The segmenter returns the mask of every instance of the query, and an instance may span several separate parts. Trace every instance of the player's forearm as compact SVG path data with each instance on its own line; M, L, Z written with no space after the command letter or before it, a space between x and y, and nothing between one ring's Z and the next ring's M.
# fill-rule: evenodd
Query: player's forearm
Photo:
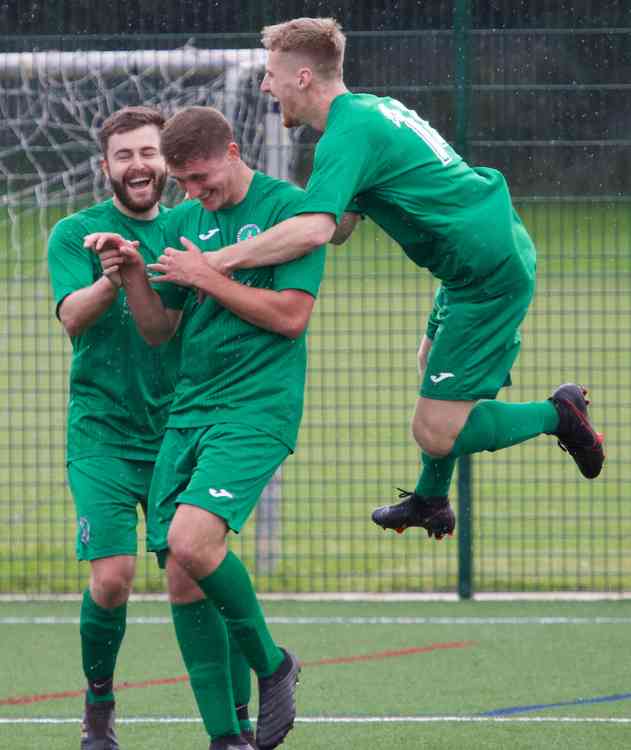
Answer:
M208 261L211 267L219 269L223 273L228 274L240 268L249 268L282 264L303 256L318 247L327 243L333 235L336 226L334 218L327 214L303 214L286 220L268 229L260 235L227 247L208 255Z
M127 297L127 301L141 336L152 346L156 346L167 341L175 334L176 326L158 294L151 286L144 270L131 273L123 271L121 275Z
M212 297L220 304L244 320L256 326L291 339L297 338L305 329L309 320L314 301L312 297L306 293L293 290L282 292L248 286L211 271L206 277L198 279L197 288Z
M59 317L66 331L71 338L81 334L96 322L111 305L118 296L119 288L117 283L104 275L95 282L89 286L71 293L63 301L59 310Z

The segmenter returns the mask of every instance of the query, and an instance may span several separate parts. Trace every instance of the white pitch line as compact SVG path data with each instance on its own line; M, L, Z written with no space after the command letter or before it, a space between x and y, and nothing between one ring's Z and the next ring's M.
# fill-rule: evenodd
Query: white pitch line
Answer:
M309 724L380 724L384 723L399 724L445 723L545 723L598 724L631 724L631 718L617 717L578 717L568 716L546 717L499 717L477 716L446 716L364 716L358 717L348 716L296 717L296 723ZM139 717L123 718L117 717L116 721L120 724L200 724L202 719L187 717ZM0 718L0 725L22 725L39 724L58 725L79 723L81 718Z
M265 619L269 624L276 625L627 625L631 624L631 617L554 617L550 616L530 617L399 617L299 617L270 616ZM7 617L0 617L0 625L77 625L80 621L78 617ZM170 625L172 621L167 617L128 617L127 625Z

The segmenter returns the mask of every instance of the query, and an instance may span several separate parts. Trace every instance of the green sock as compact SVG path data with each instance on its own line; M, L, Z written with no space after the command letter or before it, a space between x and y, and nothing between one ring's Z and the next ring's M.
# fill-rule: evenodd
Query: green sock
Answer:
M229 632L229 639L230 661L232 683L235 706L237 707L237 715L241 730L252 730L252 724L249 718L248 707L251 697L251 675L249 665L238 644Z
M93 683L104 683L112 679L114 672L118 653L125 633L127 604L111 609L106 609L100 606L92 599L89 589L84 592L80 615L80 629L83 667L84 673L88 681L87 702L92 703L113 700L113 691L95 693L92 688Z
M227 735L239 734L239 724L237 719L230 675L228 637L225 622L215 606L207 598L193 603L181 605L171 604L172 616L179 645L190 679L190 683L206 730L211 738Z
M422 451L421 457L422 461L422 471L415 489L416 494L428 497L438 497L447 496L456 464L456 458L450 455L442 458L434 458Z
M482 451L494 451L520 443L544 433L552 433L557 428L559 419L556 409L551 401L516 403L509 403L491 400L482 400L472 410L449 455L455 457Z
M214 572L197 582L199 586L219 610L225 619L227 626L250 666L261 677L268 676L275 672L284 659L284 655L275 643L269 631L246 568L238 557L229 551L223 561Z

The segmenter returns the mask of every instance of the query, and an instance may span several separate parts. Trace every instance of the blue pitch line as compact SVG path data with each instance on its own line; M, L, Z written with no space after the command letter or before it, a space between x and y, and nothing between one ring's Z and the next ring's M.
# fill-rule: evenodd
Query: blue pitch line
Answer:
M545 709L551 709L572 706L608 703L631 699L631 693L617 694L592 698L583 698L574 700L555 703L520 706L509 707L490 711L479 714L484 717L491 717L508 716L517 714L537 711Z

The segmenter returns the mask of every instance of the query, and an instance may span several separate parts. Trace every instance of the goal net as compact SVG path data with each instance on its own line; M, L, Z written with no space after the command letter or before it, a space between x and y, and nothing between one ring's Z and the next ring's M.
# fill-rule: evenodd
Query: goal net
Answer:
M234 126L236 139L241 147L244 160L253 167L279 177L288 178L291 144L272 99L258 91L264 68L264 49L232 49L209 50L187 46L174 50L99 51L6 53L0 56L0 171L1 178L0 205L10 210L58 205L74 208L80 203L104 199L108 190L98 164L100 156L96 143L96 133L106 117L123 106L143 104L159 107L166 116L183 107L193 105L212 105L223 111Z
M0 576L0 590L72 590L78 586L72 543L74 522L64 474L65 414L70 346L55 320L46 269L46 244L49 230L59 218L111 195L99 166L100 156L96 135L105 118L123 106L143 104L159 107L166 116L189 105L212 105L223 111L232 123L244 160L251 166L281 178L290 178L293 145L272 99L258 90L264 73L265 50L197 49L188 45L174 50L82 51L50 51L0 54L0 235L5 249L0 262L0 383L8 396L1 409L0 460L5 469L0 481L0 556L8 562ZM265 490L257 512L255 559L259 574L271 573L277 564L280 527L280 479L278 475ZM181 195L173 182L163 196L167 205L177 202ZM151 571L139 589L161 586Z

